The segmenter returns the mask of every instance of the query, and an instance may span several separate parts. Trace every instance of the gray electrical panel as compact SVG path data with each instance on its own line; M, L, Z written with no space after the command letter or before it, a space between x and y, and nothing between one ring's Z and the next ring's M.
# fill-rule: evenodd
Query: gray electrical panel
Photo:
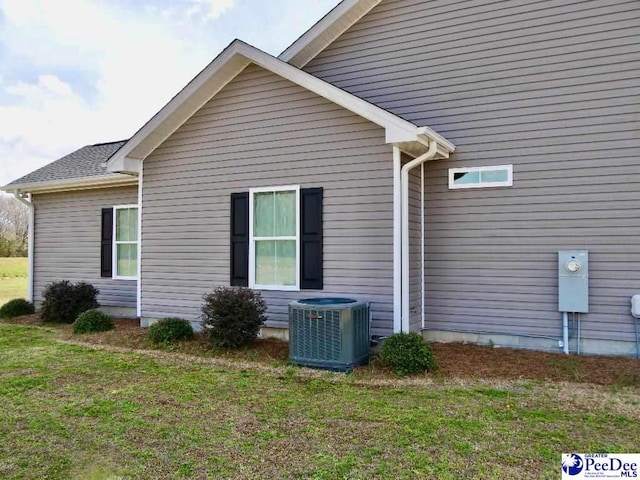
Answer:
M574 251L559 251L559 312L582 313L588 313L589 309L589 294L588 290L589 278L589 264L588 251L580 250Z

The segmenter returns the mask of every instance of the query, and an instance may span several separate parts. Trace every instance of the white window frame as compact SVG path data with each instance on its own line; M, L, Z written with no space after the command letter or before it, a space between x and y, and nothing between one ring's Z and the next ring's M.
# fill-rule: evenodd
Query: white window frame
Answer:
M300 204L300 185L294 186L285 186L254 188L249 190L249 286L251 289L276 291L300 291L300 263L301 259L300 238L301 227ZM296 235L284 237L254 237L254 195L257 193L280 192L283 191L295 191L296 195ZM269 285L257 285L255 279L255 242L261 240L265 241L270 240L296 240L296 284L293 286Z
M449 189L459 189L482 188L509 187L513 187L513 165L508 165L486 166L481 167L459 168L453 168L449 169ZM507 170L508 176L507 180L503 182L482 182L481 179L478 183L462 184L455 184L455 175L461 173L471 173L487 171L495 171L498 170Z
M138 280L139 275L133 276L118 276L117 263L117 246L123 244L136 244L139 252L140 247L140 229L136 232L137 238L136 242L130 241L117 241L117 214L118 210L137 209L138 211L138 222L139 220L139 206L135 204L133 205L121 205L113 207L113 232L112 236L113 240L112 251L112 278L115 280ZM140 257L138 254L137 263L137 270L139 273L139 262Z

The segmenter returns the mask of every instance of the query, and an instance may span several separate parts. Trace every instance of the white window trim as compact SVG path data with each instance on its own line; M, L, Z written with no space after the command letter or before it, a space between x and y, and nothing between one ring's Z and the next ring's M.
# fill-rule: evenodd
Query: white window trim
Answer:
M513 186L513 165L498 165L496 166L470 167L471 168L453 168L449 169L449 189L459 189L482 188L507 187ZM508 178L505 182L483 182L468 184L455 184L454 180L455 178L455 174L462 173L470 173L488 171L494 171L497 170L507 170Z
M112 246L112 279L117 280L138 280L138 275L134 276L117 276L117 246L121 244L136 244L139 251L140 247L139 228L137 233L138 237L137 241L117 241L116 231L117 223L117 210L136 209L140 209L136 203L132 205L121 205L113 207L113 230L112 239L113 237Z
M294 186L285 186L254 188L249 190L249 287L252 289L270 291L300 291L300 235L301 229L300 206L300 185ZM289 237L254 237L254 195L257 193L274 192L281 191L296 191L296 235ZM255 279L255 240L296 240L296 286L267 285L257 285Z

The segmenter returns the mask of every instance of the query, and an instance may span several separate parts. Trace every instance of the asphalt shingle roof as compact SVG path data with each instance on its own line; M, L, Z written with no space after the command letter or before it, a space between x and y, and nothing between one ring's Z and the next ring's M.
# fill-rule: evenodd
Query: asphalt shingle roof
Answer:
M83 147L78 150L63 157L10 183L9 185L17 185L56 181L99 176L105 175L109 173L102 165L106 161L127 142L125 141L96 144Z

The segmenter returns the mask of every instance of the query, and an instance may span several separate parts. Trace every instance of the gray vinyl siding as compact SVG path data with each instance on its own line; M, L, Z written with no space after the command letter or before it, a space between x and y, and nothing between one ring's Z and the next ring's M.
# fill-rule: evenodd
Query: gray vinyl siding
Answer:
M260 187L295 185L324 188L324 291L262 292L268 304L269 326L287 327L287 309L289 301L306 297L336 295L358 298L372 303L374 333L385 334L392 330L393 256L393 196L392 147L386 144L383 129L271 73L252 65L246 69L182 126L144 162L142 293L143 317L150 319L167 316L179 316L193 320L198 319L203 294L211 292L214 287L228 285L230 273L230 194Z
M422 235L421 212L421 169L419 167L410 171L409 180L409 240L410 250L409 254L410 270L410 282L409 286L410 304L410 322L409 320L410 331L420 331L422 324L422 297L421 293L422 279L422 270L420 265L422 254L421 241ZM411 160L409 156L404 156L403 163ZM425 227L426 225L426 210L425 212Z
M605 0L582 1L564 0L501 2L481 0L385 0L332 44L304 69L311 73L416 123L430 126L459 146L449 161L429 162L426 175L427 241L427 328L559 337L561 327L557 304L557 251L563 249L588 249L591 253L591 313L584 316L583 334L586 339L633 341L633 321L629 314L629 297L640 292L640 201L638 149L640 145L640 2ZM514 188L466 190L448 190L446 173L449 167L497 165L514 164Z
M102 209L120 205L137 204L137 187L126 187L88 190L34 195L35 213L34 276L34 298L39 303L45 286L53 281L66 280L74 282L83 281L91 283L100 291L99 301L104 307L136 308L137 289L136 282L101 278L101 229Z

